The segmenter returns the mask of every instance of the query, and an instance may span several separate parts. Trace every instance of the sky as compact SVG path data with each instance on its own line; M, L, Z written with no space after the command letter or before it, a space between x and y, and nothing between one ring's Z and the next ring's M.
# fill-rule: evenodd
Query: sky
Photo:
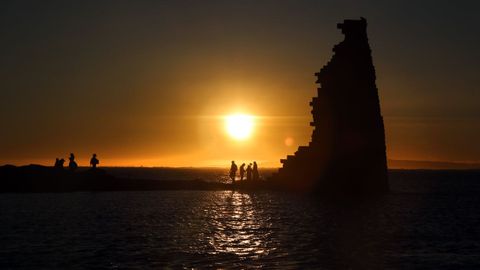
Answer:
M53 164L55 157L67 158L70 152L75 153L80 165L87 165L91 154L96 152L103 166L228 166L230 160L248 161L257 160L261 166L280 166L279 159L295 152L298 146L308 144L312 132L309 102L316 93L315 74L331 58L333 46L344 38L335 25L345 19L366 18L386 132L388 159L469 162L480 162L480 96L479 92L480 42L480 1L310 1L306 0L198 1L6 1L0 4L0 164ZM242 141L235 140L225 131L224 116L240 112L254 116L254 127L250 138Z

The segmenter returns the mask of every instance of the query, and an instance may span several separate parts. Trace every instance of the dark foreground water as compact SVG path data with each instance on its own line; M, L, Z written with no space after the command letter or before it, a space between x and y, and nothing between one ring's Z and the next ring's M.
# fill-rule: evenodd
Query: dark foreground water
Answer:
M213 268L350 269L480 269L480 173L441 172L392 172L391 181L392 192L384 198L371 203L345 207L334 206L297 195L271 192L245 193L229 191L174 191L41 194L0 194L0 269L131 268L137 269L154 268Z

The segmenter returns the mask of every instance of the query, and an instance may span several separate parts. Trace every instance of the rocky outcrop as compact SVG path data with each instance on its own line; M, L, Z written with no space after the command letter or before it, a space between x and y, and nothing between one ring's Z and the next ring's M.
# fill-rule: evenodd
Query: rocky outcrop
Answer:
M292 189L345 192L366 194L381 193L388 191L388 184L385 141L383 118L381 114L377 88L375 82L376 78L366 31L367 23L365 18L358 20L346 20L336 26L341 30L345 37L343 41L333 47L334 54L331 59L319 72L315 74L319 85L318 94L310 103L312 110L313 120L310 125L314 127L310 144L306 146L301 146L295 154L281 160L283 166L271 179L278 184Z
M199 179L158 180L154 179L128 178L116 177L101 169L85 168L79 168L78 171L73 172L69 170L38 165L31 165L18 167L9 165L4 166L0 166L0 193L37 193L46 192L50 193L63 192L79 192L90 191L94 192L111 191L143 191L166 190L239 190L246 191L271 190L272 186L266 181L243 181L234 185L223 183L216 181L210 181Z

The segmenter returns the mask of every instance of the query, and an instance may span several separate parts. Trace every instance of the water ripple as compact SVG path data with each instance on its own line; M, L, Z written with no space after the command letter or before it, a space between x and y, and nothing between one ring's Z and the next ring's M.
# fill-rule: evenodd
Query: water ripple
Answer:
M478 268L480 249L480 216L477 209L480 199L477 195L414 194L393 193L374 205L359 205L352 209L333 208L297 195L269 192L247 193L232 191L162 191L158 192L122 192L47 194L0 194L0 268L48 269L55 268L129 268L133 269L158 268L216 268L349 269L417 268L421 265L433 269L449 266L455 268Z

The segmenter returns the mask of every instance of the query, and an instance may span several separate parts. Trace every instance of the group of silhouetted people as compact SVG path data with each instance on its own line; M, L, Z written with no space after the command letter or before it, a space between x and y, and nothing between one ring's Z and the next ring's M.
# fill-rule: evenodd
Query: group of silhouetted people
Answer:
M241 180L242 182L246 172L246 180L249 181L257 181L260 179L259 176L258 167L256 162L254 161L252 167L252 163L249 164L245 170L245 168L246 164L244 162L240 167L239 171L240 177L240 182ZM234 161L232 161L231 164L230 171L229 175L232 181L232 183L235 183L236 173L238 169L238 168Z
M78 164L76 163L74 154L72 153L70 153L69 160L69 164L68 166L69 170L74 171L78 168ZM65 160L62 158L60 159L58 158L57 157L54 166L54 168L61 169L65 168L64 167ZM94 169L96 168L99 163L99 161L96 154L93 154L91 159L90 162L90 166Z

